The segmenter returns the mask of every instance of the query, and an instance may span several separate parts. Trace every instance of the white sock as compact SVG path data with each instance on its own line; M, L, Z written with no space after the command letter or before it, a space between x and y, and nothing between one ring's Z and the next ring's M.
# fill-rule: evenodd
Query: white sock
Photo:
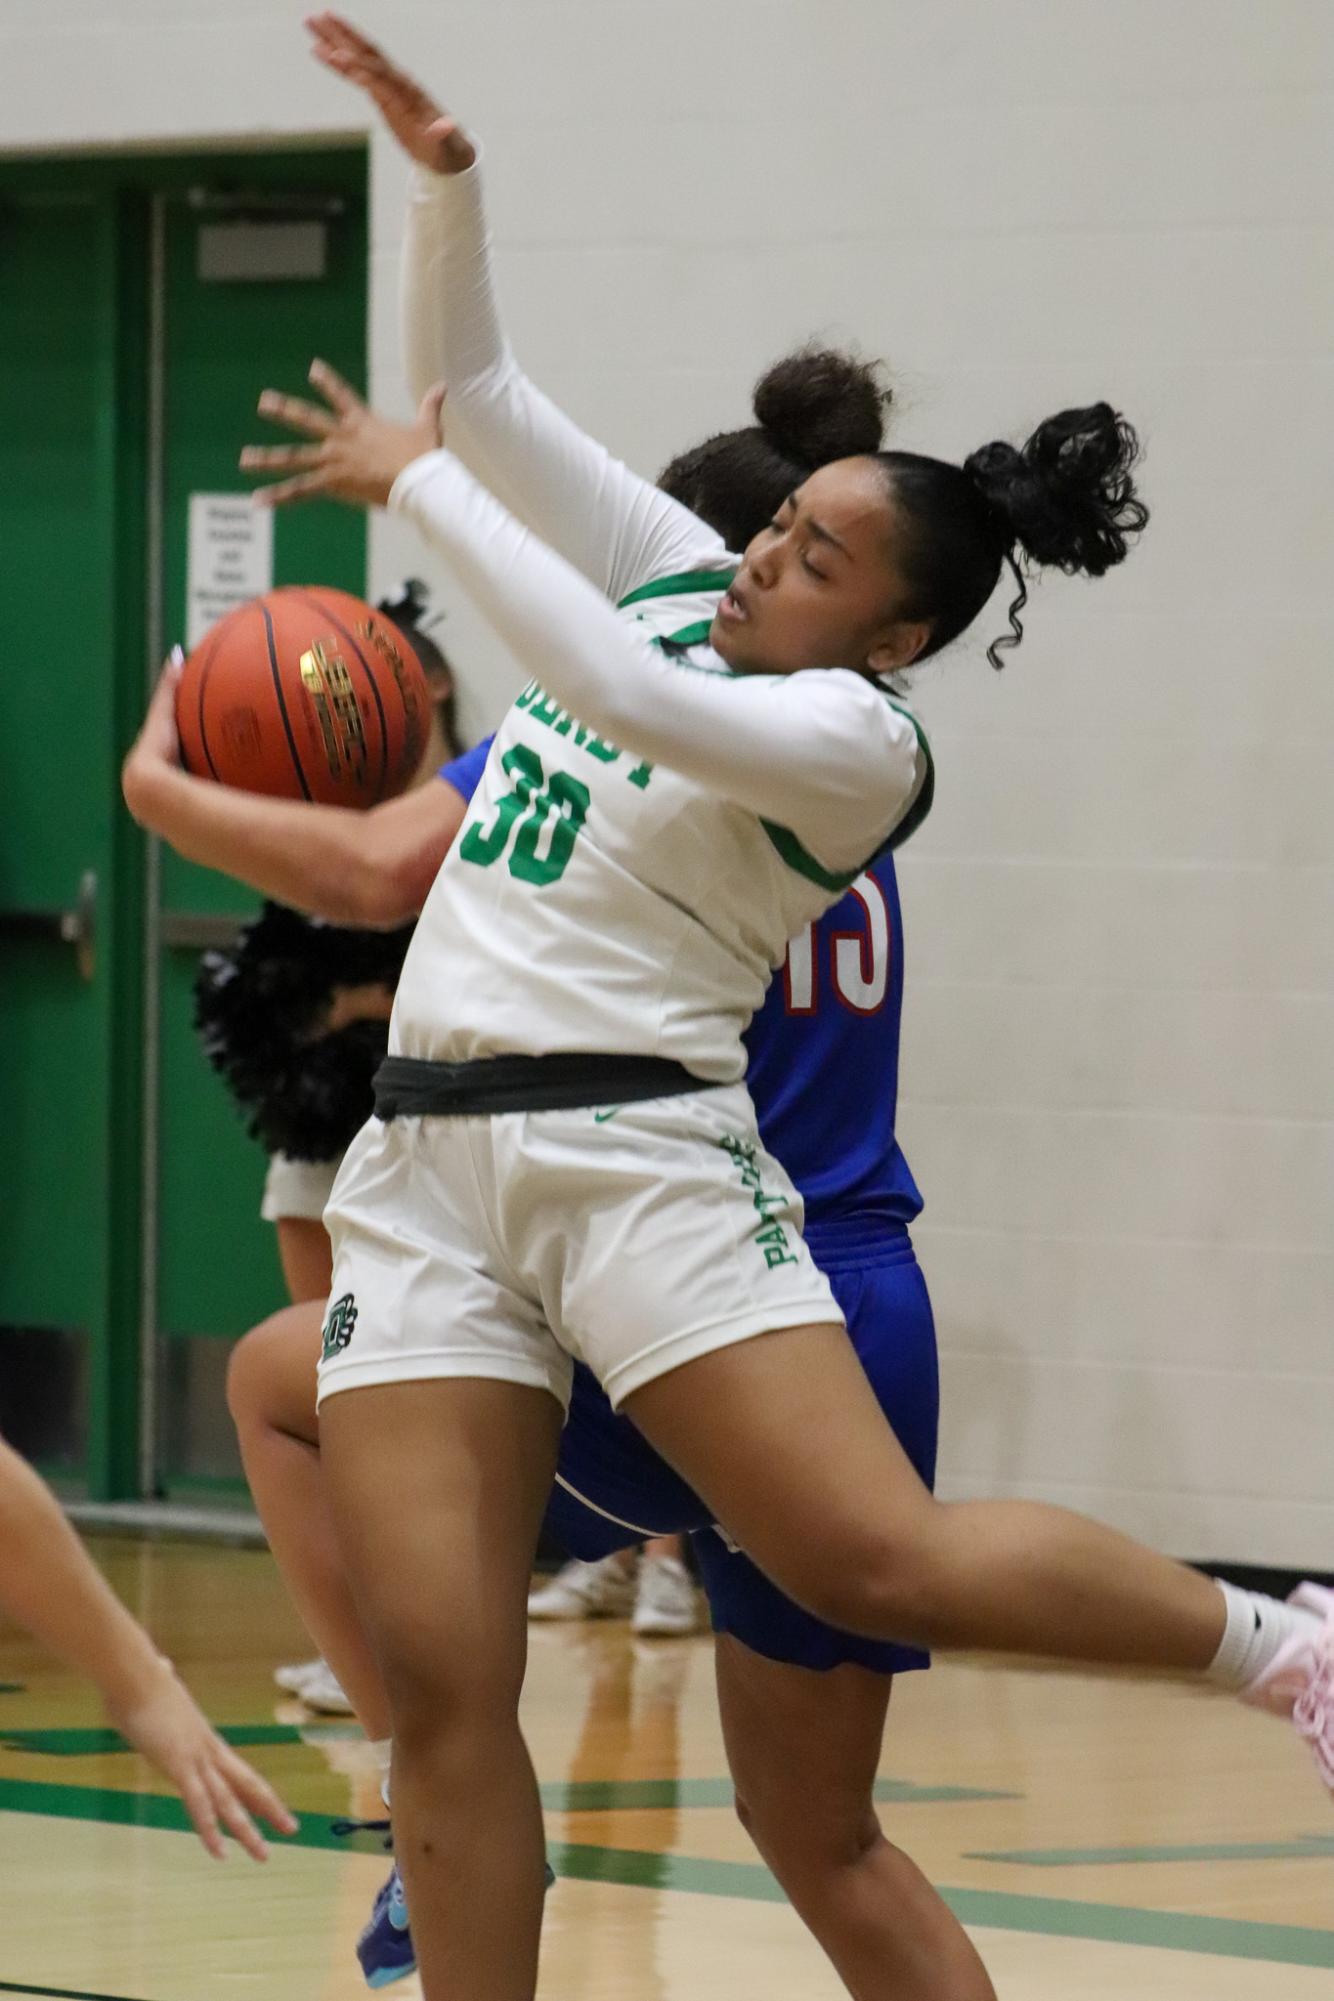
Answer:
M1207 1672L1209 1679L1229 1688L1240 1689L1249 1685L1267 1667L1291 1637L1308 1625L1316 1628L1321 1623L1316 1613L1215 1579L1226 1603L1226 1626L1219 1649Z
M390 1773L393 1746L391 1737L379 1740L371 1740L369 1746L380 1774L380 1791L382 1800L387 1810L390 1808Z

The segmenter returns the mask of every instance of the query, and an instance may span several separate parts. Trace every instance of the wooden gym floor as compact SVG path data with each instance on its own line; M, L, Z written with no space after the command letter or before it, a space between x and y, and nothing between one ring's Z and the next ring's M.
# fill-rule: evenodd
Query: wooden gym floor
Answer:
M945 1891L975 1935L1003 2001L1169 2001L1328 2001L1334 1964L1334 1818L1301 1749L1276 1725L1181 1684L1010 1669L968 1660L905 1679L896 1693L880 1788L885 1825ZM183 1815L137 1758L105 1743L96 1697L8 1632L0 1640L0 1992L104 2001L353 2001L364 1993L351 1947L387 1864L364 1836L362 1853L331 1837L329 1819L375 1811L375 1788L355 1729L314 1720L272 1688L271 1667L308 1651L266 1555L200 1546L103 1541L93 1546L117 1588L177 1660L214 1720L228 1727L305 1818L301 1835L258 1870L235 1853L219 1867L182 1831ZM548 1901L542 1992L545 2001L728 2001L743 1992L775 2001L831 2001L843 1991L733 1821L713 1698L708 1640L633 1643L623 1625L534 1629L525 1719L547 1805L550 1852L562 1879Z

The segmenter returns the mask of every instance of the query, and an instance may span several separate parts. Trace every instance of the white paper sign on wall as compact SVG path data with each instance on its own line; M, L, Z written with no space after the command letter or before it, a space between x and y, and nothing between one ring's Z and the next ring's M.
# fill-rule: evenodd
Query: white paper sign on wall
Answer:
M271 509L254 507L248 494L194 493L189 499L186 649L193 649L208 630L226 612L271 588L273 573L273 515Z

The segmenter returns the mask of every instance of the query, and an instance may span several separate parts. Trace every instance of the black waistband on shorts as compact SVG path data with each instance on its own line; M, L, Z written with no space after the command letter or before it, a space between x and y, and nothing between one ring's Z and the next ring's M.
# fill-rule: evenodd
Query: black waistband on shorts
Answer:
M718 1087L715 1080L701 1079L673 1060L647 1056L563 1052L544 1055L508 1055L454 1063L394 1056L386 1057L374 1076L375 1115L386 1123L400 1117L468 1117L517 1112L607 1106L671 1096Z

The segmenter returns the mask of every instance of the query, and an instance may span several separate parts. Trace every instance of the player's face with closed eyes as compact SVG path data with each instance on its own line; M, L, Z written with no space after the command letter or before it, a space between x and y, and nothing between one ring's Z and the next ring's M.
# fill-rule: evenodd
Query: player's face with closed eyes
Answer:
M894 551L898 520L884 475L874 460L863 457L838 461L815 472L785 501L773 520L749 545L732 586L720 604L709 635L716 652L734 671L780 673L839 666L885 673L908 664L929 637L929 625L896 615L907 594Z

